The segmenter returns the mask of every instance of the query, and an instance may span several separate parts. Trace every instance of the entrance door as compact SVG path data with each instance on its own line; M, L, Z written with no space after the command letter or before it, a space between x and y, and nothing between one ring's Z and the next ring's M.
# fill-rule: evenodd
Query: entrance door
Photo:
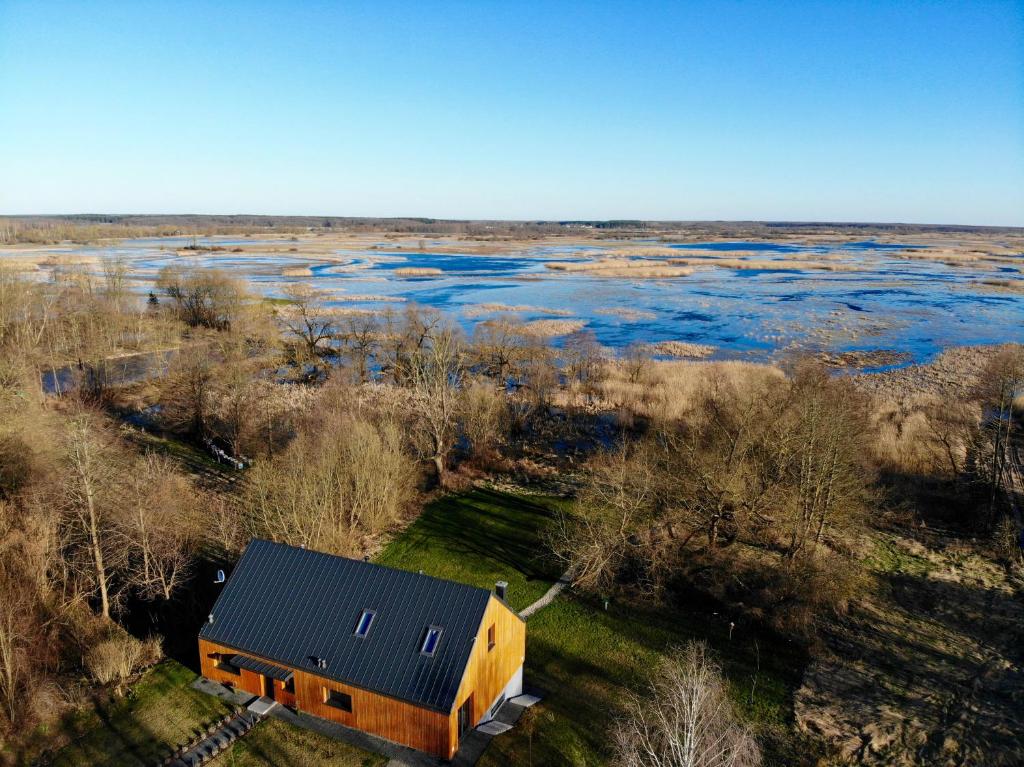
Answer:
M264 696L272 700L275 699L275 680L268 676L263 676L264 684Z
M472 728L473 695L471 694L462 705L458 712L458 731L460 740L465 732Z

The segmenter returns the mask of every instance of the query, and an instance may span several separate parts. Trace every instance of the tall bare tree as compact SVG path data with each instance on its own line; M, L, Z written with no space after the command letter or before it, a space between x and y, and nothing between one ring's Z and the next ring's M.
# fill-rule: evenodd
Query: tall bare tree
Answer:
M79 549L88 563L85 569L87 582L91 584L100 600L100 613L105 618L111 618L112 595L111 570L123 562L124 550L118 543L116 531L120 520L120 494L118 489L125 475L122 458L114 443L114 438L96 416L83 412L71 420L65 437L64 452L68 478L63 487L64 507L72 550Z
M464 352L456 328L448 326L437 331L427 343L418 347L410 360L412 386L416 396L414 419L418 444L425 458L432 463L438 484L444 487L446 480L447 460L455 441L460 401L460 389L464 373Z
M629 695L626 702L626 713L617 724L614 733L616 763L622 767L756 767L761 764L760 750L750 729L741 724L727 693L720 669L704 643L693 642L664 659L656 670L645 697Z

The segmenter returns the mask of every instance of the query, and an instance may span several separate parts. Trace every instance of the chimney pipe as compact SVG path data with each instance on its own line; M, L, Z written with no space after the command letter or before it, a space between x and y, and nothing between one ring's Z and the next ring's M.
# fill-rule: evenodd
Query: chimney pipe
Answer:
M504 601L506 597L506 590L507 592L508 583L504 581L498 581L495 585L495 590L496 596L500 599Z

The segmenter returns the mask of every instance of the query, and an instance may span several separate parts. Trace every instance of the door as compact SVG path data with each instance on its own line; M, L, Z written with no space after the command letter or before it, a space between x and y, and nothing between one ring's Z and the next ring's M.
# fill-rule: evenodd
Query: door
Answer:
M264 696L272 700L275 700L275 680L268 676L263 676L264 686Z
M473 695L471 694L465 701L459 709L458 714L458 731L460 740L467 730L472 728Z

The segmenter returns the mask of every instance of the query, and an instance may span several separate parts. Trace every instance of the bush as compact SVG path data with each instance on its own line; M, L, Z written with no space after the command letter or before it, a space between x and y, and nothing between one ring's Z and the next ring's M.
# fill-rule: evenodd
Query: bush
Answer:
M119 628L115 628L110 635L93 646L85 656L85 664L92 677L102 684L116 683L117 689L138 670L154 663L162 657L161 643L159 637L151 637L145 641L141 641Z

